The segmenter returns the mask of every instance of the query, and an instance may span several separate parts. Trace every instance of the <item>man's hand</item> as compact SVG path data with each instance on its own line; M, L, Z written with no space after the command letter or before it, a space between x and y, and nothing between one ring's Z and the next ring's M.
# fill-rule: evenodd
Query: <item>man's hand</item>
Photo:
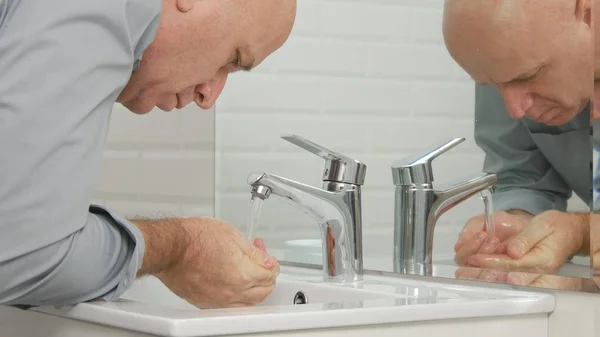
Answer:
M571 255L589 251L589 213L578 214L561 212L552 210L540 214L533 218L529 224L517 235L507 241L506 251L493 254L483 254L479 253L468 258L467 266L510 271L518 271L549 274L553 274L558 271Z
M501 254L506 252L506 242L521 232L529 222L532 217L530 214L522 211L500 211L495 213L495 237L489 237L485 231L484 220L484 216L481 215L471 218L460 233L459 239L454 248L455 252L455 261L458 266L466 266L469 258L476 254Z
M590 238L591 236L590 245L591 257L593 273L593 278L597 284L598 287L600 287L600 214L592 213L590 215Z
M236 227L212 218L178 218L165 221L134 221L144 234L146 249L143 266L138 274L151 274L156 276L172 291L177 295L200 308L215 308L249 306L262 302L271 293L279 272L278 262L267 254L262 240L255 240L254 245L250 244Z

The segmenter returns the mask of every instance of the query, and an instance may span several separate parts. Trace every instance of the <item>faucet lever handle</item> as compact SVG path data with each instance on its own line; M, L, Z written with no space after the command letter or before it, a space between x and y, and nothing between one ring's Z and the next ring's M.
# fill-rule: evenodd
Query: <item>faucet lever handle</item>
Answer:
M326 148L309 140L297 135L284 135L281 138L326 160L325 167L323 173L323 181L329 181L353 184L359 185L363 185L366 173L366 165L357 160L351 158Z
M427 153L397 161L392 166L392 172L393 180L395 185L426 184L433 182L433 170L431 164L434 159L463 142L466 138L455 138Z

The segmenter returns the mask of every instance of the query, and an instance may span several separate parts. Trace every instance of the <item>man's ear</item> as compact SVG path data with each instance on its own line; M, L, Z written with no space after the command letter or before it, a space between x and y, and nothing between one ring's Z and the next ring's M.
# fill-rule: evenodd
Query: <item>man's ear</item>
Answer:
M591 27L592 23L592 0L576 0L575 17L579 20L583 20L587 25Z
M179 11L184 12L184 13L189 11L194 7L195 3L198 0L175 0L177 8Z

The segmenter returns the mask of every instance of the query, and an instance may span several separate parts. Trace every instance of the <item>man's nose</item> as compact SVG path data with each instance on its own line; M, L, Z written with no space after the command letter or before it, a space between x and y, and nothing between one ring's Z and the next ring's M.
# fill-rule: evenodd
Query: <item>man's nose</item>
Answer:
M500 88L505 104L510 116L516 119L521 119L527 114L528 110L532 108L534 103L533 95L523 88L522 87L504 86L506 87Z
M198 85L195 89L197 93L195 101L198 106L203 109L209 109L213 106L220 95L224 87L227 80L228 74L227 72L218 72L212 79L205 83Z

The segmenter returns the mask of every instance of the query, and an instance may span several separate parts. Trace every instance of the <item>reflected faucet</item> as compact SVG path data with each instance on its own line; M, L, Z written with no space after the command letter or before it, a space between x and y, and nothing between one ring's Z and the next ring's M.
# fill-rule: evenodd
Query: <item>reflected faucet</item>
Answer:
M249 174L248 181L253 196L265 200L274 194L316 220L320 228L323 251L323 270L325 281L339 283L352 283L363 280L362 224L361 187L364 183L366 172L366 164L337 153L296 135L288 135L281 138L326 160L322 178L322 188L315 187L272 174L267 173L257 174ZM333 212L325 212L322 208L325 202Z
M400 273L432 276L432 260L434 232L435 226L440 216L458 204L484 189L491 188L497 181L497 176L493 174L487 174L471 180L457 184L445 190L433 190L433 172L431 164L434 159L464 141L466 138L456 138L442 145L436 149L426 154L396 162L392 167L393 182L395 186L394 235L394 271Z

